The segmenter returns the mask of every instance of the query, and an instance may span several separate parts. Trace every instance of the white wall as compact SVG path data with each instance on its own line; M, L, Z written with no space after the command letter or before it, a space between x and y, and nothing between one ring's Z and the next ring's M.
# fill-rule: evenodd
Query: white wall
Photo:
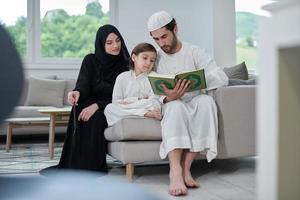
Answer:
M235 16L236 18L235 9L235 0L213 0L213 8L212 12L213 16L213 29L212 31L214 35L212 40L213 44L213 53L214 57L219 65L226 66L233 66L236 62L236 48L235 39L236 35Z
M259 158L257 168L257 188L258 200L263 200L300 199L300 192L299 188L300 182L300 161L299 156L300 148L299 144L300 136L299 126L300 118L300 92L299 88L300 82L299 76L300 72L299 68L300 46L300 28L299 24L300 18L300 0L283 0L265 7L265 9L271 12L272 17L262 20L259 27L259 72L260 76L258 89L256 113L257 113L257 136L258 152Z
M130 51L137 43L146 42L154 43L147 30L147 20L155 11L165 10L174 16L177 21L179 29L179 37L184 41L192 43L201 47L207 50L209 54L215 58L217 64L224 66L234 65L235 61L235 11L234 0L228 0L224 1L220 0L204 0L206 1L193 0L186 1L180 0L154 0L150 1L132 0L111 0L111 9L115 11L115 15L110 20L119 28L125 39L128 47Z
M110 17L110 22L118 27L121 33L124 37L129 51L138 43L143 42L147 42L154 43L147 30L147 21L151 14L160 10L165 10L169 12L174 16L178 23L179 29L179 37L184 41L192 43L206 49L209 54L215 59L218 65L225 66L230 66L235 64L235 11L234 0L190 0L186 1L182 0L154 0L150 1L142 0L110 0L110 9L112 14ZM69 77L67 78L77 77L81 61L63 64L59 63L46 63L32 64L29 62L25 63L25 75L31 75L43 76L52 75L57 75L61 77Z

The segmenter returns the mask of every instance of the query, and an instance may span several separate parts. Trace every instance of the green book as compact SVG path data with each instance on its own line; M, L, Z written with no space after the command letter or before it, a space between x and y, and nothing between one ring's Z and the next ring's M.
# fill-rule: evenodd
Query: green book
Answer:
M172 75L160 74L153 72L148 75L148 78L150 82L154 94L159 95L165 95L165 94L162 87L161 88L161 84L165 84L168 89L172 89L175 87L176 83L179 79L186 79L191 81L191 84L189 89L188 92L204 89L207 87L206 82L205 76L204 69L196 69L198 70L186 71L182 72Z

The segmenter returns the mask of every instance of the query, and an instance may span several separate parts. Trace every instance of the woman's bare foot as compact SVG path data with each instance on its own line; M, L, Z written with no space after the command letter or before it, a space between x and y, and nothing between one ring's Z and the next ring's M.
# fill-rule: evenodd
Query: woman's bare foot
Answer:
M161 118L162 118L160 110L151 110L153 111L149 111L143 116L147 117L152 118L159 120L161 120Z
M175 167L172 169L170 169L169 176L170 180L169 193L170 194L174 196L179 196L188 194L187 193L187 188L184 182L182 175L182 168L180 167Z
M192 176L190 171L188 170L186 171L184 171L183 176L184 181L185 185L189 188L199 188L200 186L200 184L196 181L194 180Z

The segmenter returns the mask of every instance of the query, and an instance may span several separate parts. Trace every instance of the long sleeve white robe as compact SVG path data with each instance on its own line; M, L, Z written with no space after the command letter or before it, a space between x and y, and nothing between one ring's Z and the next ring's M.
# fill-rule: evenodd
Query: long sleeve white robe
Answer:
M206 152L206 157L209 162L217 156L217 138L218 132L217 109L215 102L210 96L200 93L200 91L187 92L181 99L167 103L163 105L163 118L161 122L162 128L162 142L160 146L160 154L161 158L165 158L169 152L175 149L188 149L192 152ZM180 51L174 54L166 54L160 48L158 51L157 72L163 74L174 74L179 72L197 69L204 68L207 82L208 90L214 89L228 84L228 78L222 68L218 67L215 63L202 49L187 43L182 43L182 47ZM160 100L162 103L165 96L161 96Z
M140 117L144 117L145 113L156 108L161 109L161 105L159 101L158 102L158 97L154 95L149 81L146 73L141 74L136 76L133 70L131 70L122 73L118 76L115 83L113 92L112 103L107 105L104 111L104 113L107 119L108 125L111 126L121 119L136 116Z

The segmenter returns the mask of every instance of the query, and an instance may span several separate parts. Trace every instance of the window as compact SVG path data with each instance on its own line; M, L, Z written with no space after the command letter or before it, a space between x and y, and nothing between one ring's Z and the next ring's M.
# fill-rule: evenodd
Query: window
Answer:
M266 4L271 2L269 0L251 0L253 1L235 0L236 16L236 62L239 63L245 61L249 72L256 73L257 69L258 54L257 47L259 45L257 42L258 34L258 22L260 18L268 16L268 13L262 10L261 7Z
M5 1L5 6L3 5L0 6L0 24L6 28L15 44L17 49L24 58L27 54L27 22L27 6L26 1L15 0L11 0L9 1Z
M33 65L41 63L73 63L79 61L85 55L94 51L94 43L97 29L102 25L109 22L109 0L26 0L11 0L0 3L0 22L9 32L19 52L26 61Z
M79 58L94 50L95 34L100 25L108 23L108 14L103 11L101 4L97 1L88 1L76 0L60 1L62 0L40 0L40 8L41 38L41 56L44 57L73 58L71 57Z
M245 61L246 64L248 68L248 70L253 70L255 71L257 64L257 28L258 30L257 23L257 15L251 13L245 12L237 12L236 15L236 50L237 54L236 58L237 58L236 62L239 63Z

